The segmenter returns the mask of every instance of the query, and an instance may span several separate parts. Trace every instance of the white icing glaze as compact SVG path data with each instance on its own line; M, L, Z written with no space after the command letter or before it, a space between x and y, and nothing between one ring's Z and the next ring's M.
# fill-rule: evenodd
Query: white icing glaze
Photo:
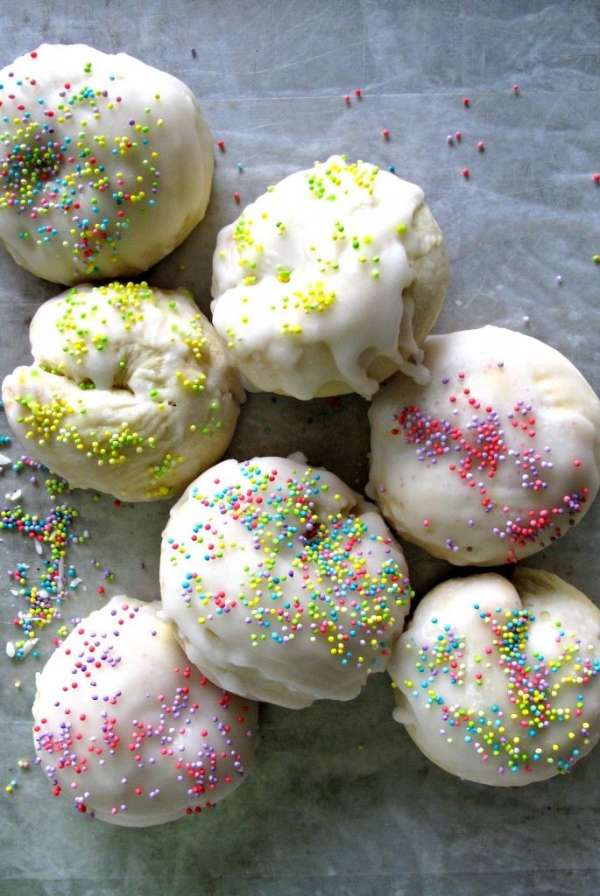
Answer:
M37 692L33 707L35 747L42 769L53 785L54 794L70 801L80 813L122 826L140 827L167 822L212 806L233 791L244 779L256 744L257 706L218 689L196 668L190 665L174 637L172 627L160 617L158 602L149 604L121 595L80 622L52 655L37 678Z
M526 785L567 772L594 747L600 736L600 610L583 594L551 573L518 567L512 584L500 576L488 573L445 582L432 590L418 605L411 623L394 648L389 670L396 687L396 720L403 723L422 753L445 770L464 779L495 786Z
M32 322L30 334L34 364L17 369L3 380L2 393L9 425L28 450L75 487L94 488L133 501L172 497L200 471L215 462L226 449L233 434L243 393L217 334L185 290L163 291L140 284L111 284L105 287L79 285L40 306Z
M232 692L298 709L322 698L346 700L357 696L370 672L385 669L391 644L402 629L411 596L403 553L377 512L330 472L310 468L301 460L269 457L243 462L226 460L197 478L173 509L163 536L161 559L161 592L165 614L175 622L185 652L210 678Z
M488 327L427 338L424 360L432 375L430 384L421 388L402 376L394 377L377 395L370 410L372 455L369 492L400 534L437 556L456 564L500 564L521 559L547 546L584 516L597 493L600 480L600 401L575 367L556 350L528 336L500 328Z
M213 260L213 323L227 342L251 388L285 393L304 400L320 395L355 391L369 398L379 386L371 368L387 361L387 374L399 369L422 382L428 378L413 331L413 300L402 293L415 279L412 262L442 244L441 233L429 215L427 228L410 231L416 211L423 208L423 190L365 162L349 165L341 156L333 156L325 162L286 177L246 208L238 220L220 231ZM441 304L445 287L445 270L441 275L436 303Z
M44 45L0 71L0 141L3 148L0 160L0 238L16 262L35 274L60 284L134 274L144 271L174 249L204 216L210 193L213 165L211 136L192 92L180 81L125 54L107 55L85 45Z

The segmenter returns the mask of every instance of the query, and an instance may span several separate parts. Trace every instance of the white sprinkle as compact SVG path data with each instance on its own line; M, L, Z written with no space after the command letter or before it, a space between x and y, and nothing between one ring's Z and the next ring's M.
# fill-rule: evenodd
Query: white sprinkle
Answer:
M38 541L36 539L34 543L36 552L39 556L43 554L43 547L41 543Z
M15 502L19 500L22 496L22 490L17 488L14 492L10 492L5 494L5 498L10 501Z
M12 460L7 455L1 454L0 455L0 467L8 466L12 464Z
M6 654L10 659L14 658L16 651L14 643L10 641L9 640L6 644L5 651L6 649Z

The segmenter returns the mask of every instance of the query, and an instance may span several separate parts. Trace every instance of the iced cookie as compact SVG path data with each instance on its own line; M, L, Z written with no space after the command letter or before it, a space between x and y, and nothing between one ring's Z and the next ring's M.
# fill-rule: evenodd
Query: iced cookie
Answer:
M167 822L211 808L244 782L256 742L257 709L254 704L224 692L210 683L203 673L189 663L175 639L171 626L160 616L158 603L145 603L121 595L80 622L52 655L37 678L37 692L33 708L35 748L40 766L51 783L54 796L61 797L83 815L124 826L139 827Z
M600 401L588 383L572 364L556 350L531 337L505 329L489 326L480 329L429 337L425 345L425 364L431 371L431 382L423 387L397 375L377 395L370 410L372 455L369 492L398 533L433 554L456 564L492 565L518 561L549 545L582 519L597 493L600 480Z
M518 567L512 583L498 575L488 573L447 581L433 589L419 604L410 625L395 646L389 670L396 687L396 720L403 723L422 753L445 770L464 779L495 786L525 785L572 771L573 766L593 748L600 736L600 610L583 594L551 573Z
M39 277L63 284L137 274L148 269L182 242L204 215L209 200L213 167L212 140L197 102L189 88L179 80L126 54L109 55L84 45L43 45L0 71L0 239L17 263Z
M86 284L71 289L40 307L31 324L30 335L34 364L18 368L3 381L2 396L10 426L29 452L75 487L99 489L129 502L168 498L182 490L192 478L223 455L233 435L243 394L236 374L227 359L220 339L186 290L163 291L141 284L114 283L97 287Z
M336 156L285 178L247 207L237 221L220 232L213 261L213 323L228 344L251 389L283 393L301 399L355 392L370 398L383 380L398 369L422 382L428 379L420 346L435 322L446 294L448 266L441 233L419 187L365 162L348 163L343 156Z
M392 644L402 630L412 594L403 553L373 505L364 501L332 473L310 467L301 459L266 457L242 462L227 460L207 471L193 483L172 510L163 537L161 560L161 592L165 614L175 622L184 651L212 680L235 693L293 708L305 707L320 698L349 700L359 693L370 672L386 669Z

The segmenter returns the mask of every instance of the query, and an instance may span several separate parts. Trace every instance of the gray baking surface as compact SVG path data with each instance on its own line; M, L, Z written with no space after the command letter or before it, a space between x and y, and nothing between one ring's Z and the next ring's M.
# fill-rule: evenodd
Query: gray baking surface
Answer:
M556 346L599 388L600 271L590 259L600 248L600 192L590 175L600 168L600 6L593 0L557 3L359 0L168 0L2 2L0 36L2 65L42 42L89 42L105 51L131 53L184 79L199 96L216 140L222 139L209 215L181 248L147 275L154 285L190 287L204 311L208 310L211 256L217 230L235 217L234 190L248 203L270 183L335 151L397 168L399 174L422 185L446 238L451 260L450 290L436 331L441 332L493 323L523 330ZM16 759L32 756L30 712L34 674L50 651L50 629L40 640L40 657L17 664L2 654L1 782L19 781L13 796L0 792L0 896L205 896L497 896L587 896L600 891L599 749L570 776L522 789L490 789L458 781L427 762L391 717L392 696L386 676L374 676L358 701L322 704L297 712L263 706L261 744L250 780L212 813L143 831L84 821L52 796L40 771L19 771ZM231 451L238 458L303 450L313 463L326 465L358 489L365 483L368 445L367 403L357 397L305 403L260 394L248 400ZM81 526L92 533L89 544L70 555L85 583L64 608L67 621L98 606L104 566L117 575L106 591L156 598L159 538L169 507L164 504L112 507L112 500L77 492L66 499L81 509ZM1 373L28 359L27 323L40 302L60 290L21 271L0 251ZM557 545L530 561L567 578L600 603L599 502L582 523ZM40 561L31 546L4 532L0 550L2 644L15 634L10 622L16 606L4 573L16 560ZM412 577L419 595L452 571L444 564L408 547ZM43 491L21 478L29 511L40 509ZM346 108L342 96L362 87L365 99ZM0 482L1 498L18 483L10 472ZM461 129L463 144L449 149L445 135ZM486 142L485 154L475 150L477 140Z

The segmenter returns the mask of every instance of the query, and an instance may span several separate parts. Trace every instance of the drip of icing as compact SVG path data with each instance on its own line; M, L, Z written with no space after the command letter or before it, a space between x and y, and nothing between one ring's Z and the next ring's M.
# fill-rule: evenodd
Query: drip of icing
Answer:
M290 175L249 206L238 221L220 233L214 260L213 319L216 328L226 339L248 381L256 388L282 391L306 400L335 383L370 398L379 386L368 370L373 360L384 360L421 383L429 378L413 333L413 301L404 299L403 292L415 279L403 238L424 198L420 188L366 163L349 164L341 157L335 155L326 162Z

